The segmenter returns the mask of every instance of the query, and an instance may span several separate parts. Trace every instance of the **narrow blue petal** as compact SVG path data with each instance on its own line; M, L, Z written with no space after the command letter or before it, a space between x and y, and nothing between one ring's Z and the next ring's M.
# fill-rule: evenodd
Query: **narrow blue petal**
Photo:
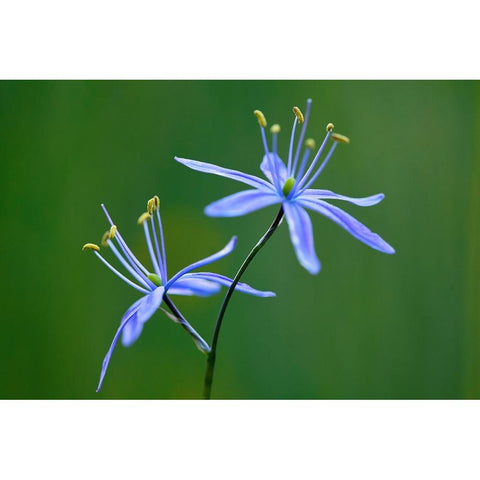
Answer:
M200 268L206 265L216 261L226 256L231 253L234 249L236 245L237 238L234 236L225 247L216 253L212 255L194 263L188 266L181 270L170 279L165 286L165 290L168 290L179 278L195 269Z
M328 190L314 189L307 189L301 193L298 198L306 198L307 200L320 199L332 199L343 200L354 204L360 206L372 206L377 204L381 202L384 198L384 194L382 193L366 197L358 198L350 197L338 194Z
M320 270L321 266L320 262L315 252L312 226L310 218L308 214L302 207L297 204L288 202L284 202L283 207L289 228L291 240L295 250L297 258L301 265L308 271L313 274L317 274Z
M214 217L230 217L244 215L281 201L280 197L276 193L270 192L266 193L258 190L246 190L223 198L208 205L205 209L205 214Z
M162 302L165 288L162 286L156 288L153 292L145 296L139 306L137 314L137 321L141 323L148 321L158 308Z
M274 176L272 176L269 157L270 157L273 162L275 171L274 174L279 180L280 185L283 186L288 176L287 168L284 163L278 155L270 152L268 157L264 154L260 167L265 176L273 183L274 181Z
M215 282L221 285L228 287L232 284L233 280L225 276L219 274L207 272L199 272L195 273L191 273L184 276L181 280L196 281L206 281ZM277 295L274 292L268 291L263 291L255 289L248 285L249 284L239 282L234 289L240 292L260 297L273 297Z
M367 245L375 249L385 253L391 254L395 253L395 250L377 234L373 232L353 217L339 208L321 200L312 200L300 199L299 203L306 208L313 210L325 216L333 221L349 232L352 235Z
M143 323L138 321L137 315L134 315L130 320L125 326L122 333L122 344L124 347L128 347L137 341L138 338L142 332L143 327ZM138 310L145 297L140 298L142 299L136 301L125 313L120 322L120 326L126 318L130 316L133 312Z
M126 326L130 321L135 321L137 316L138 310L141 303L145 297L135 302L127 311L124 315L110 346L109 350L103 360L101 373L99 383L96 391L99 392L101 388L110 360L120 335Z
M247 174L234 170L221 167L216 165L198 161L183 158L175 157L175 160L194 170L206 173L210 173L232 179L260 189L264 191L270 191L275 190L272 185L264 180L252 175Z
M132 345L139 337L143 329L144 323L138 321L136 314L125 326L122 333L122 337L121 341L123 346L128 347Z
M131 305L127 311L126 311L121 320L120 323L121 324L127 317L131 316L131 314L137 311L138 311L140 305L143 301L145 297L142 297Z
M168 293L170 295L196 296L205 297L218 293L221 287L219 284L200 278L188 278L196 274L191 274L187 274L175 282L173 286L169 288Z

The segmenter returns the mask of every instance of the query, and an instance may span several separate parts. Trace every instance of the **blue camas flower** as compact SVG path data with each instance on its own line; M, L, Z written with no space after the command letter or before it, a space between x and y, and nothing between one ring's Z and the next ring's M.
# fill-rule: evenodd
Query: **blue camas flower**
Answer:
M379 203L385 196L381 193L363 198L353 198L337 194L331 191L311 188L331 158L338 143L349 143L349 138L333 132L333 124L328 124L325 138L311 161L310 157L315 148L315 142L311 139L304 140L312 101L308 98L304 117L298 106L293 108L295 115L289 146L288 163L284 163L277 153L277 137L281 127L276 124L271 127L272 139L272 150L269 150L265 130L267 123L263 113L258 110L254 112L259 122L265 154L260 167L267 180L212 164L176 157L177 161L192 169L225 177L244 183L254 188L236 193L214 202L205 208L206 215L217 217L230 217L243 215L274 204L281 204L289 227L291 240L300 264L312 274L318 273L321 267L315 251L311 221L306 209L322 214L336 223L362 242L375 249L388 254L395 253L394 249L379 236L343 210L324 200L340 200L349 202L359 206L370 206ZM301 134L294 150L296 124L302 124ZM321 162L321 157L329 140L334 141Z
M139 216L138 223L143 226L148 250L153 268L153 272L144 267L129 248L111 218L104 205L102 207L112 228L103 235L102 245L109 247L131 278L129 278L116 269L99 253L100 246L90 243L85 244L83 250L90 250L114 273L129 285L143 294L142 298L133 303L123 316L118 329L103 362L100 379L97 391L100 390L112 353L121 334L123 346L130 346L137 340L141 333L144 325L151 317L164 301L173 313L167 315L182 326L191 336L198 348L205 353L210 352L210 347L181 314L167 295L194 295L204 297L218 292L222 286L231 286L232 279L215 273L205 272L191 272L224 257L232 252L237 244L234 236L223 249L182 269L172 277L168 278L164 238L159 206L159 200L156 196L147 203L148 211ZM272 292L256 290L243 282L235 287L238 291L260 297L271 297L276 295Z

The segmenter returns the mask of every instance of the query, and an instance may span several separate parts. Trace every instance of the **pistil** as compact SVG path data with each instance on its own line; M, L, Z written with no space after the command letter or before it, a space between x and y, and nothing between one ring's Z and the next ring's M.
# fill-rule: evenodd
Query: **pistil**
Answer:
M282 188L282 191L285 197L288 197L293 188L295 184L295 178L291 177L289 178L288 178Z

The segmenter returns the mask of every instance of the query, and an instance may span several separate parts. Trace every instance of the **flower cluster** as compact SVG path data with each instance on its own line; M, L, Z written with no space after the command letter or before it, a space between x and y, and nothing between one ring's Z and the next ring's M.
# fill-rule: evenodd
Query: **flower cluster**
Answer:
M274 297L274 292L257 290L239 280L254 257L267 241L285 217L288 224L291 240L299 263L310 273L315 274L320 271L321 265L315 251L311 219L306 210L316 212L330 219L356 238L372 248L388 254L395 253L394 249L378 235L340 208L328 202L334 200L344 201L363 207L375 205L384 199L384 195L380 193L362 198L355 198L335 193L329 190L312 188L330 160L339 143L349 143L348 137L334 132L334 126L330 122L326 127L326 135L317 150L314 139L304 139L312 105L308 99L304 116L298 107L293 108L294 118L286 163L278 155L278 135L281 127L276 124L271 127L271 149L268 144L265 128L267 124L264 114L258 110L253 111L259 123L264 152L260 167L266 179L238 171L195 160L175 157L176 161L194 170L226 177L253 187L210 203L205 209L205 215L216 217L232 217L247 214L268 206L279 204L280 209L273 223L244 261L233 279L220 274L197 270L230 254L236 246L236 237L232 238L223 249L183 268L172 276L168 275L164 235L160 213L160 201L157 195L148 201L147 210L138 218L138 224L142 226L152 268L145 267L131 251L103 204L102 208L111 227L102 237L102 245L110 250L123 269L123 274L100 254L100 247L92 243L86 243L82 249L92 251L101 262L127 284L142 294L141 298L134 302L124 314L104 359L97 391L101 388L112 354L120 337L124 346L130 346L138 339L146 323L159 308L171 319L182 326L192 338L199 350L207 354L207 365L204 387L204 398L210 398L218 337L224 314L234 290L259 297ZM204 297L217 293L223 285L228 291L222 304L210 346L184 317L171 299L169 295L193 295ZM296 131L298 125L302 126L297 140ZM163 310L162 303L169 311Z
M138 224L143 226L147 246L153 270L148 270L137 258L130 249L117 228L103 204L102 208L110 224L110 228L102 237L102 245L109 248L130 278L123 274L101 255L99 246L90 242L83 246L83 250L91 250L102 263L126 283L144 295L132 304L124 314L108 351L104 359L99 384L96 391L100 390L112 353L121 334L123 346L130 346L139 338L144 325L159 308L164 300L174 314L169 316L182 325L191 336L198 348L206 354L211 348L182 315L167 295L192 295L204 297L217 293L223 285L229 287L232 283L232 279L216 273L206 272L193 272L230 254L236 246L236 237L232 238L224 248L211 255L185 267L169 278L167 272L167 263L163 230L160 213L160 201L156 195L147 204L148 210L139 217ZM235 290L259 297L271 297L276 295L272 292L257 290L244 283L237 283Z

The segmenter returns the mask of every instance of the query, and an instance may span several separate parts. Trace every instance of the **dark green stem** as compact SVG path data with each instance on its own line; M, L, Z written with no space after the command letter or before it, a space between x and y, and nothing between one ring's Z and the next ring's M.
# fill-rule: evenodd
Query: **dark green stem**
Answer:
M283 208L281 207L276 217L266 232L250 252L239 269L234 278L232 283L229 288L220 309L212 338L211 349L207 359L207 363L204 380L203 399L210 399L213 380L216 356L216 350L219 335L225 312L235 288L250 263L258 252L265 244L277 228L279 225L284 215Z

